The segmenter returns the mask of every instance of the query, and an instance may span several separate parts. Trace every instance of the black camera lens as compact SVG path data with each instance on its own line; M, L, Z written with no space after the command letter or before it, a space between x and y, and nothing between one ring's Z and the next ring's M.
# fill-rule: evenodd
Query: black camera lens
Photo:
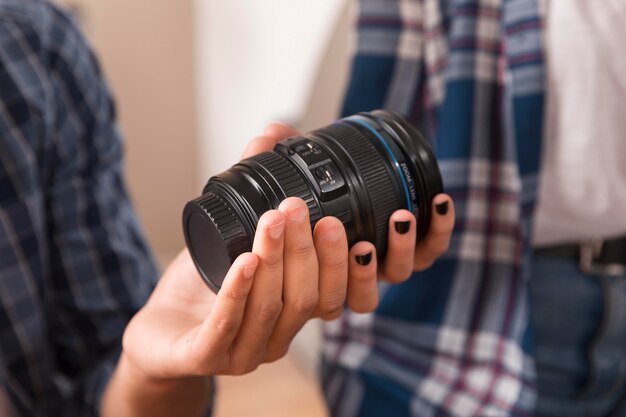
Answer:
M361 240L371 241L375 246L379 257L384 256L387 247L388 219L394 211L406 208L417 217L417 239L421 239L427 232L430 224L432 198L443 191L441 175L430 144L400 113L378 110L341 119L333 124L301 136L292 137L277 144L274 150L241 161L228 170L211 178L205 187L201 197L187 203L183 213L183 225L186 242L198 270L211 289L217 293L229 268L238 255L251 250L257 223L263 212L277 208L284 198L294 196L303 199L309 208L311 228L324 216L335 216L344 224L350 246Z

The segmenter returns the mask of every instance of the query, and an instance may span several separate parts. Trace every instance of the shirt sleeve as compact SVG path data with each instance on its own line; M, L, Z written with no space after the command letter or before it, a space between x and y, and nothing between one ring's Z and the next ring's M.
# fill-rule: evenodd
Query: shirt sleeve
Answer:
M54 314L49 319L50 334L59 366L72 385L71 396L68 400L68 409L79 408L79 415L98 415L101 397L119 356L123 332L128 321L145 303L158 277L157 269L143 236L124 184L122 161L122 141L117 127L114 103L93 54L72 19L50 5L50 25L44 55L40 55L51 87L48 91L46 136L41 155L44 171L45 204L49 244L49 256L51 279L49 300L54 306Z
M122 141L117 127L114 103L94 55L74 21L65 13L47 2L21 0L4 4L1 10L2 40L0 58L3 111L2 119L7 121L2 140L2 152L15 148L21 159L13 164L30 176L12 175L16 183L28 181L32 193L40 203L29 205L29 224L21 224L21 230L35 229L36 243L25 248L36 260L32 269L45 317L46 339L38 349L46 356L37 369L49 369L52 374L44 377L53 381L54 389L32 389L36 408L54 408L53 415L88 417L99 415L101 397L118 360L123 332L130 318L145 304L159 276L155 263L147 246L124 184L122 160ZM34 387L40 378L23 377ZM35 367L31 357L24 366Z
M94 417L99 415L101 399L119 357L124 329L131 318L146 302L160 275L144 238L124 184L122 139L118 130L114 103L95 56L72 18L52 4L37 0L4 0L0 5L0 276L0 324L1 335L0 376L6 364L12 401L22 408L23 414L74 417Z

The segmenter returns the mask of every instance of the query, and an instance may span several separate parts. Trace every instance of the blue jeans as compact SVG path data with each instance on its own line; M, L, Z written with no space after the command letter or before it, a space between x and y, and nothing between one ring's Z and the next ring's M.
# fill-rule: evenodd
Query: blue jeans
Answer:
M537 370L537 381L539 393L536 416L583 417L616 417L626 416L626 276L588 275L580 271L577 263L573 260L535 256L530 285L530 302L535 332L535 355Z

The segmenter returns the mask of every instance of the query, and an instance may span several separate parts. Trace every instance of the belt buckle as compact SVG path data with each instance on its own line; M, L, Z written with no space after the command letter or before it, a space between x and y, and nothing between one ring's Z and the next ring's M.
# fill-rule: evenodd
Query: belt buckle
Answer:
M626 265L618 263L602 263L596 262L601 254L604 241L601 239L591 239L581 243L580 247L579 266L581 271L588 274L597 274L609 276L620 276L626 274Z

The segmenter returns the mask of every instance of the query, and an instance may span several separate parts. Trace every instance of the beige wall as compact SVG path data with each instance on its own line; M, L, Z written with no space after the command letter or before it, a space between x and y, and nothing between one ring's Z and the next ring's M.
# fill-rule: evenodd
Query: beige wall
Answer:
M58 0L79 7L85 29L99 56L117 99L120 122L126 139L126 163L127 181L146 233L156 252L164 261L183 246L183 241L180 220L183 204L199 192L194 84L193 33L192 0Z

